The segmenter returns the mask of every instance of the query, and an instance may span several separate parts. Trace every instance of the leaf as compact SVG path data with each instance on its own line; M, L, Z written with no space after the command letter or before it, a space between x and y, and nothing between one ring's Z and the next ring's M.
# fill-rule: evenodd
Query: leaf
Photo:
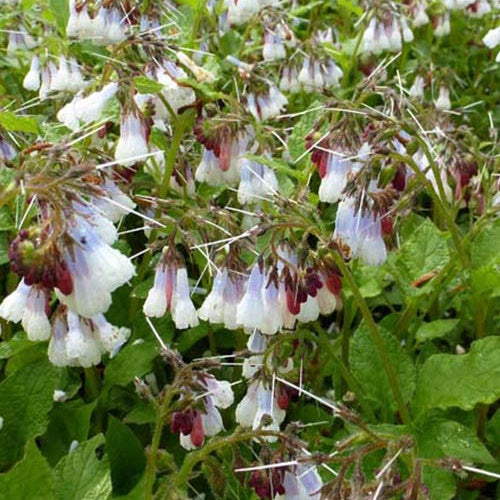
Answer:
M58 27L60 31L64 32L66 27L69 15L69 8L67 0L49 0L50 10L54 17L57 23Z
M487 449L471 429L455 421L432 416L423 423L418 429L416 434L417 446L420 456L424 458L443 458L448 457L476 463L492 464L496 462Z
M456 486L456 480L453 473L445 470L434 467L423 467L423 484L429 489L429 498L437 500L448 500L455 498Z
M28 364L0 383L0 415L4 421L3 427L0 432L0 470L16 461L22 456L23 447L27 441L43 433L47 425L48 419L47 415L53 404L53 393L56 383L56 369L46 359Z
M7 207L2 207L0 210L0 231L5 231L10 230L15 228L15 224L13 218L10 213Z
M0 343L0 359L7 359L16 354L29 347L33 345L31 341L28 340L24 332L18 332L15 336L8 340Z
M437 338L442 338L449 334L457 327L461 320L455 319L441 319L421 324L416 333L416 339L418 343L420 343Z
M500 246L500 219L497 219L483 231L479 235L474 241L471 252L471 263L474 268L480 268L487 265L494 264L500 264L500 254L499 250Z
M133 409L125 416L124 421L125 423L144 424L150 423L155 421L156 413L154 407L150 403L146 402L142 402L135 405Z
M498 250L500 247L500 220L496 219L492 224L482 231L473 243L471 251L471 261L473 269L471 275L472 288L474 292L482 295L490 293L494 296L500 296L500 271L498 267L500 263L500 253Z
M492 336L473 342L469 353L462 355L438 354L427 359L420 371L417 382L416 399L416 405L422 411L431 408L439 408L458 407L469 411L478 403L491 404L500 397L500 337Z
M138 76L133 80L136 87L139 93L144 94L154 94L162 91L164 87L161 83L150 79L144 76Z
M427 218L402 246L398 252L390 256L389 261L389 268L392 268L395 276L408 294L416 295L428 292L432 286L432 278L419 288L411 284L429 273L439 272L449 261L449 254L448 245L444 233L440 232L436 226Z
M96 453L97 448L104 443L104 437L101 433L91 439L79 444L77 448L61 459L54 469L56 499L61 500L97 500L106 499L111 492L112 488L108 461L106 457L99 460Z
M122 495L131 491L142 475L146 465L146 458L143 446L130 428L114 417L110 416L108 422L108 429L106 435L106 447L110 462L113 491L115 494Z
M56 404L50 413L48 427L46 432L40 439L44 454L52 465L55 465L67 452L72 442L75 441L81 442L87 439L90 427L90 419L96 403L84 404L80 401L72 401L66 403Z
M383 365L367 326L364 322L356 331L351 342L349 359L353 374L365 391L367 399L371 400L377 409L389 409L394 412L397 406ZM403 399L406 402L410 400L415 388L415 368L411 360L398 341L391 333L384 329L379 327L379 331L389 355L393 367L400 385Z
M7 130L28 133L39 134L39 127L37 122L35 118L26 116L17 115L11 112L5 111L0 112L0 125Z
M110 360L106 367L104 381L107 386L115 385L125 385L131 382L137 376L141 376L151 371L153 360L158 354L157 346L153 340L146 340L148 341L133 342L122 349L117 356Z
M0 500L54 500L53 478L51 469L33 441L30 441L26 447L26 453L23 459L14 466L8 473L0 474Z
M8 246L7 233L3 232L1 233L0 234L0 265L4 264L8 262L9 262L8 251Z
M299 157L304 156L304 152L306 151L306 136L310 133L315 120L321 115L323 106L319 101L315 101L309 108L307 113L303 114L294 126L288 141L288 148L292 159L295 163ZM322 136L320 135L318 139Z

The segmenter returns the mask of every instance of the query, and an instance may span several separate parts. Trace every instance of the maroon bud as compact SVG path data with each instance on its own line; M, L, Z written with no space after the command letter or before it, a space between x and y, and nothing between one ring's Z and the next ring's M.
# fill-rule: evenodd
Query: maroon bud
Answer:
M381 218L381 227L383 235L388 235L392 234L393 230L393 223L392 218L386 215Z
M193 419L192 431L190 435L192 443L196 447L201 447L204 441L204 434L203 423L201 413L194 411L195 415Z
M55 286L65 295L70 295L73 290L73 283L71 274L67 268L66 264L62 261L56 264L56 282Z

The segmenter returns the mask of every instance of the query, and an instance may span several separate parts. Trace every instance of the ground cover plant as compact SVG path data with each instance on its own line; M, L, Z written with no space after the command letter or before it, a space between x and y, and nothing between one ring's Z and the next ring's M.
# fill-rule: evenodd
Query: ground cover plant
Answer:
M379 499L492 499L500 497L500 338L499 334L500 252L498 152L500 27L498 0L210 0L151 1L143 0L0 0L0 500L183 499Z

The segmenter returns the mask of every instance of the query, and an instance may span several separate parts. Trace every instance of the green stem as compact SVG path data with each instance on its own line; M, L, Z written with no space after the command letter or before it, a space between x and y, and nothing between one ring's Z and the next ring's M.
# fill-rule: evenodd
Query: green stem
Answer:
M417 136L417 141L422 149L429 163L435 178L438 189L439 196L435 191L432 185L425 175L411 159L410 165L416 174L425 179L425 183L430 185L430 193L434 200L438 203L457 250L459 257L465 269L469 268L469 259L462 242L462 238L455 223L454 218L449 209L448 203L446 201L446 195L441 177L439 168L432 157L425 141Z
M180 469L175 475L172 482L175 487L184 487L188 482L193 469L196 465L204 460L204 458L213 452L228 446L233 446L238 443L251 440L260 436L271 436L280 437L284 436L280 432L266 431L244 431L246 432L236 433L230 436L213 440L208 443L201 449L194 451L187 455Z
M376 347L385 371L403 423L409 424L411 420L409 412L404 402L398 380L388 352L367 304L362 295L349 269L340 255L334 253L334 256L344 278L352 292L359 308L368 327L374 343Z
M95 365L84 369L85 375L85 390L88 400L95 400L99 396L101 387L101 382L99 374Z
M173 397L174 392L171 387L165 394L162 401L157 410L156 420L151 444L148 451L147 462L145 476L144 499L147 500L152 500L154 492L154 484L156 473L156 469L157 457L161 439L164 423L168 415L171 402Z
M159 198L165 198L166 194L167 194L173 170L184 134L188 128L192 125L192 121L194 117L194 110L188 110L177 118L174 125L175 128L171 146L166 157L165 168L159 194Z

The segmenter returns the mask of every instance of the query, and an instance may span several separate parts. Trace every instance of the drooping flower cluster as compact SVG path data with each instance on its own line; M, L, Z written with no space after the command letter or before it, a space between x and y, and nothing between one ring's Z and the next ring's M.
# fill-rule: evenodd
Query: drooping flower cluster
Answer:
M80 5L74 0L69 0L69 17L66 32L69 37L73 37L81 39L90 39L95 43L99 45L107 45L122 42L126 37L127 17L126 13L116 7L109 8L102 6L95 11L91 17L87 4Z
M222 417L218 409L228 409L233 403L234 397L230 382L218 380L210 374L203 372L196 372L196 378L193 382L192 385L197 387L197 392L191 394L195 404L173 414L171 420L170 429L172 433L179 434L180 439L180 443L185 449L190 450L201 447L206 437L214 436L221 432L224 428Z
M331 314L340 304L339 300L340 284L339 276L335 268L327 265L317 268L307 265L299 266L295 255L283 249L276 265L266 267L260 262L252 266L248 279L243 279L238 271L225 268L218 271L211 291L199 311L199 317L213 323L223 323L226 328L231 329L241 327L250 332L257 329L266 334L273 335L281 330L294 328L296 321L307 322L316 320L320 314Z
M131 279L135 272L134 266L127 257L111 246L118 238L117 231L105 210L101 210L88 199L71 195L62 188L59 194L72 201L63 208L53 204L51 200L41 199L42 229L35 226L20 231L18 236L11 244L9 252L12 268L22 278L16 290L6 297L0 306L0 316L7 320L21 323L30 340L37 341L50 339L49 350L49 359L58 366L70 365L89 366L100 363L103 352L114 355L127 339L131 331L110 325L103 315L111 305L113 291ZM104 209L115 197L113 190L119 191L113 181L109 179L100 187L91 190ZM51 299L54 294L61 303L51 317ZM121 215L127 213L127 205L118 208Z
M49 93L61 91L74 93L83 90L89 83L84 80L81 69L75 58L68 60L64 55L59 58L59 62L58 66L51 61L45 67L40 67L40 60L39 56L32 57L30 68L23 81L23 87L28 90L34 91L39 90L39 95L41 99L45 99Z
M162 256L156 267L154 280L154 284L149 292L143 308L145 314L150 317L163 317L168 309L171 314L177 329L184 329L197 326L199 322L196 310L191 299L187 270L173 254L172 250L168 249Z

